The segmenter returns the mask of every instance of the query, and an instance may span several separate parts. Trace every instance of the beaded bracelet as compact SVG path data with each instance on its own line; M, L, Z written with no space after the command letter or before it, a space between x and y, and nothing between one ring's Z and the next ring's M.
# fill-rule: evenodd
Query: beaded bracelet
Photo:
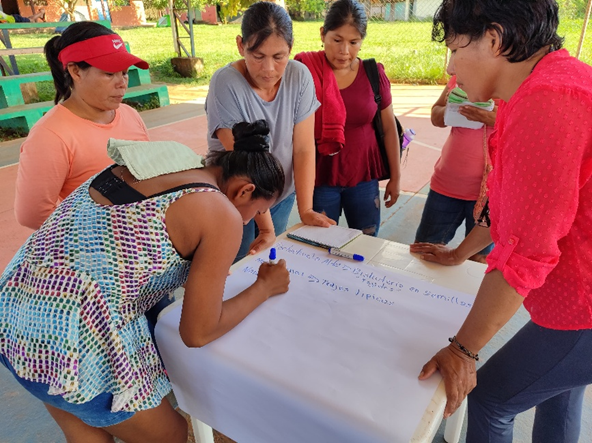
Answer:
M475 354L469 350L459 342L458 341L454 335L453 337L449 338L449 342L455 344L459 349L462 352L467 356L475 360L475 361L479 361L479 357L478 354Z

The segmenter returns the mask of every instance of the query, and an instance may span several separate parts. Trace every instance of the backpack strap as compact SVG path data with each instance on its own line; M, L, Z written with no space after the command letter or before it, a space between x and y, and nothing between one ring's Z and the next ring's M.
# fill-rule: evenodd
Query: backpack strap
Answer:
M374 99L377 105L377 115L374 119L375 130L380 141L384 138L384 133L381 120L380 113L381 111L380 106L382 99L380 92L379 75L376 61L373 57L369 59L363 60L363 65L367 76L371 85L374 96Z
M384 132L380 115L381 110L380 106L382 99L380 92L379 74L378 71L377 64L374 58L372 58L363 60L363 64L368 78L371 85L374 96L374 99L377 104L377 114L374 119L375 131L380 144L384 137ZM395 120L398 138L399 138L400 150L401 157L403 152L404 129L396 116L395 115Z
M371 85L374 96L374 99L377 105L377 110L373 120L374 131L375 133L385 173L379 180L390 179L390 170L388 158L384 141L384 131L382 121L380 105L382 100L380 93L379 77L377 65L375 59L371 58L362 61L367 76Z

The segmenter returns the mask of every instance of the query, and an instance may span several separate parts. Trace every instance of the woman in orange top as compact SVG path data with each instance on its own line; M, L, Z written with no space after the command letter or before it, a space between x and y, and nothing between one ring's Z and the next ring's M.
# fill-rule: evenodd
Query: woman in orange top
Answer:
M148 69L148 63L128 53L122 39L110 29L93 22L81 22L70 25L62 35L54 37L45 44L45 54L52 73L56 90L55 106L34 126L21 148L16 186L15 213L17 221L22 225L36 230L63 199L86 180L112 163L107 154L107 140L112 138L143 141L148 140L147 129L137 111L121 102L128 86L128 68L133 65L143 69Z

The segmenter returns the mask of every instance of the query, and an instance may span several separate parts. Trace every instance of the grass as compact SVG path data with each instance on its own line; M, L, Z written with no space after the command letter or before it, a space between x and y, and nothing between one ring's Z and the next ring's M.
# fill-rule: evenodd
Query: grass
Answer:
M365 58L374 57L385 65L386 72L392 82L435 84L441 81L444 74L445 49L443 45L431 41L431 22L380 22L376 21L369 24L368 33L359 56ZM240 25L230 24L221 26L199 25L194 26L195 36L196 55L204 59L205 69L199 77L194 79L184 79L172 70L170 59L175 56L170 28L143 28L123 29L117 31L130 46L133 53L147 60L150 64L153 81L175 84L200 85L207 84L213 73L219 68L239 57L234 38L240 33ZM293 54L303 51L321 50L319 31L322 22L294 22L295 41ZM565 36L565 47L574 55L579 41L582 25L582 20L562 20L559 34ZM47 71L48 67L42 55L20 55L17 60L22 73ZM35 34L12 34L12 40L15 47L43 46L52 34ZM581 59L592 65L592 31L589 31L584 43ZM43 100L49 100L54 97L52 92L49 97ZM189 47L188 38L184 44Z
M0 142L1 142L7 141L19 138L26 137L28 133L28 132L21 130L17 129L5 128L0 128Z

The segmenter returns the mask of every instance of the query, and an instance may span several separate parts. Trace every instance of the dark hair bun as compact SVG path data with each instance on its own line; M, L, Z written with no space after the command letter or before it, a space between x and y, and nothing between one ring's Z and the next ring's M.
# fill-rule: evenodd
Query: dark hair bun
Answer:
M267 121L263 119L254 122L253 123L243 122L238 123L233 126L232 131L234 138L234 151L260 152L270 151L269 127Z

